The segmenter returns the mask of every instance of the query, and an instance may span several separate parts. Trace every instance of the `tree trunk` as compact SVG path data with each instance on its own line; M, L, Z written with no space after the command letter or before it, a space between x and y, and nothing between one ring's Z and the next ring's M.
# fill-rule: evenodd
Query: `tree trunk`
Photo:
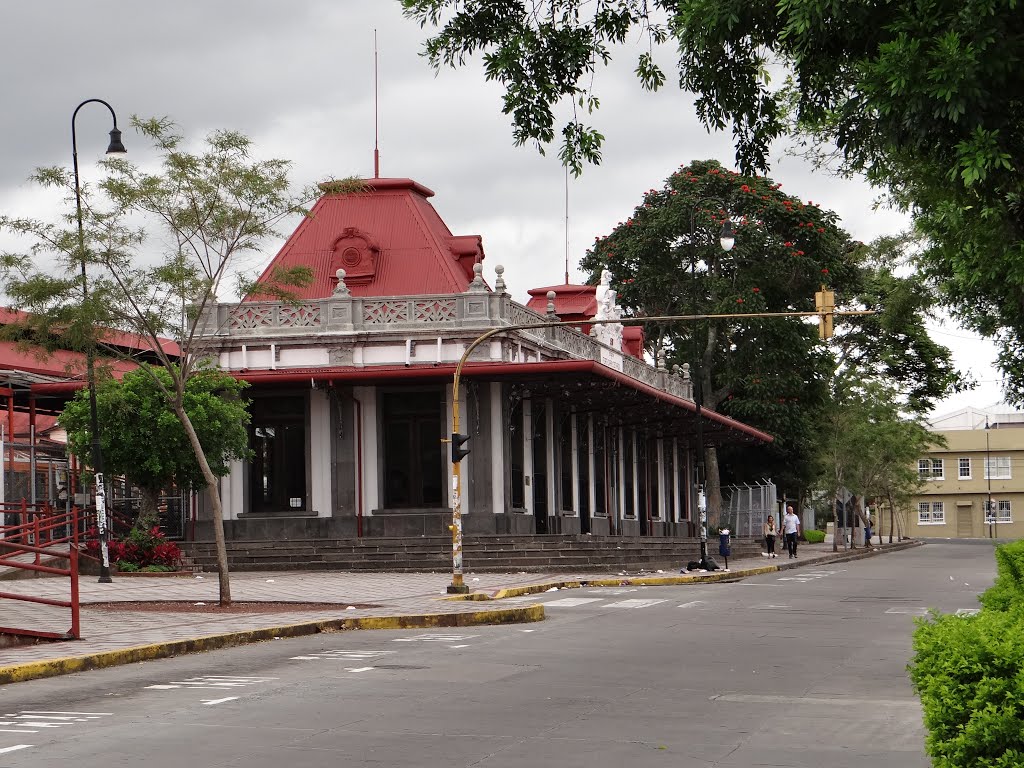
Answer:
M222 607L231 605L230 583L223 522L223 510L218 485L218 478L213 474L192 423L180 403L174 402L173 407L175 413L186 432L195 454L205 481L211 502L216 549L219 581L219 602Z
M716 447L710 446L705 449L705 489L707 501L709 525L721 527L722 505L722 498L719 466Z
M159 489L144 487L140 487L141 496L139 513L134 523L134 528L148 531L159 524L158 501L159 503Z

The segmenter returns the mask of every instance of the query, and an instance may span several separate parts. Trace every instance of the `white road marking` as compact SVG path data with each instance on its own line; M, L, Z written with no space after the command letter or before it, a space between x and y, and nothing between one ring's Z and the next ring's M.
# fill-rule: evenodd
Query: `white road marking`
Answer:
M929 609L925 607L891 607L884 612L887 614L894 614L920 616L924 616L929 613Z
M713 701L724 701L738 703L801 705L811 705L816 707L825 705L846 706L875 706L900 708L905 707L919 709L919 702L915 699L868 699L837 696L833 697L815 697L731 693L715 695L708 698Z
M110 716L114 713L100 712L81 712L59 711L38 711L24 710L23 714L59 715L70 715L83 716L95 719L102 716Z
M704 603L704 601L698 600L682 604L677 607L682 608L695 607Z
M0 729L0 733L38 733L38 731L26 729Z
M981 610L977 608L963 608L957 610L954 615L963 616L968 616L977 615Z
M0 748L0 754L12 752L24 749L33 747L34 745L23 744L19 745L15 745L10 747Z
M639 588L617 589L600 588L600 589L587 590L589 594L618 595L635 592Z
M440 634L425 634L407 638L397 638L392 640L392 642L457 642L478 637L476 634L468 635Z
M521 632L526 633L531 633L535 631L536 630L530 629L522 629Z
M156 684L144 687L148 689L159 690L184 689L197 690L223 690L276 680L276 677L261 677L227 676L210 675L193 678L181 681L170 681L165 684Z
M791 607L789 605L775 604L764 604L762 605L753 606L751 610L759 610L782 609L787 609Z
M289 660L330 660L334 659L341 660L365 660L377 658L395 653L395 651L389 650L363 650L339 649L338 650L326 651L314 654L292 657Z
M828 570L808 571L795 576L787 576L778 578L777 581L794 581L803 583L811 581L840 573L843 569L838 570Z
M460 649L465 648L470 646L467 644L461 644L459 645L453 645L449 646L449 648L454 649Z
M630 609L637 608L645 608L667 601L662 599L629 599L608 604L606 607L624 608Z
M209 700L201 700L204 705L210 706L238 699L240 697L226 697L221 699Z
M354 668L346 668L346 671L356 673L370 671L374 669L371 665L366 667Z
M544 603L545 607L574 607L588 604L596 602L601 602L601 598L563 598Z

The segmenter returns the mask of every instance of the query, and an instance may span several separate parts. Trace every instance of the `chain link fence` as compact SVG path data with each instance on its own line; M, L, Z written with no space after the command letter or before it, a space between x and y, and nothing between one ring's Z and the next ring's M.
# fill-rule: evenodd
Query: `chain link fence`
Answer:
M763 478L760 483L753 485L748 484L723 486L722 491L723 503L721 517L721 528L729 528L734 538L751 538L760 539L762 535L762 528L769 514L776 515L778 507L776 485L769 480Z

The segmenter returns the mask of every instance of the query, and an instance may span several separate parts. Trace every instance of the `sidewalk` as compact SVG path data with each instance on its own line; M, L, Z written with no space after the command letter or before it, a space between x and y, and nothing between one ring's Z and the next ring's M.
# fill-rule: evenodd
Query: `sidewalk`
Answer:
M175 577L118 577L112 584L99 584L94 577L83 577L80 584L82 640L0 648L0 684L286 637L350 629L382 629L460 626L538 621L545 618L542 605L502 603L502 598L542 592L553 587L594 586L686 584L739 579L755 574L859 558L915 546L920 542L907 542L832 554L832 544L801 545L799 559L757 557L730 561L730 571L681 575L678 571L585 573L466 573L465 580L472 594L454 599L446 593L451 573L247 572L231 575L231 592L236 607L231 613L212 610L218 599L218 582L216 573ZM0 599L1 626L65 631L70 625L70 611ZM33 596L67 599L68 584L65 579L44 578L5 582L2 591ZM173 610L157 606L168 601L195 604ZM99 605L108 603L133 604L114 611ZM290 607L281 603L318 603Z

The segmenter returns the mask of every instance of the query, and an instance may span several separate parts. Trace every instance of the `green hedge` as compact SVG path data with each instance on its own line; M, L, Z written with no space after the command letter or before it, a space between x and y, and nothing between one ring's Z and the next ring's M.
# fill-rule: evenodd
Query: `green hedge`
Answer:
M926 747L935 768L1020 768L1024 761L1024 610L1020 607L1008 612L985 610L974 616L937 615L920 623L914 635L914 656L909 669L912 682L921 699L927 732Z
M997 567L997 577L992 587L981 596L982 605L988 610L1009 611L1013 605L1024 602L1024 539L1012 543L998 546L995 552Z
M825 532L813 529L805 529L803 532L804 539L809 543L822 543L825 538Z
M1024 765L1024 541L997 547L997 577L993 587L981 595L982 611L974 616L933 615L919 623L913 639L914 656L908 668L914 686L921 699L927 736L926 747L935 768L1010 768Z

